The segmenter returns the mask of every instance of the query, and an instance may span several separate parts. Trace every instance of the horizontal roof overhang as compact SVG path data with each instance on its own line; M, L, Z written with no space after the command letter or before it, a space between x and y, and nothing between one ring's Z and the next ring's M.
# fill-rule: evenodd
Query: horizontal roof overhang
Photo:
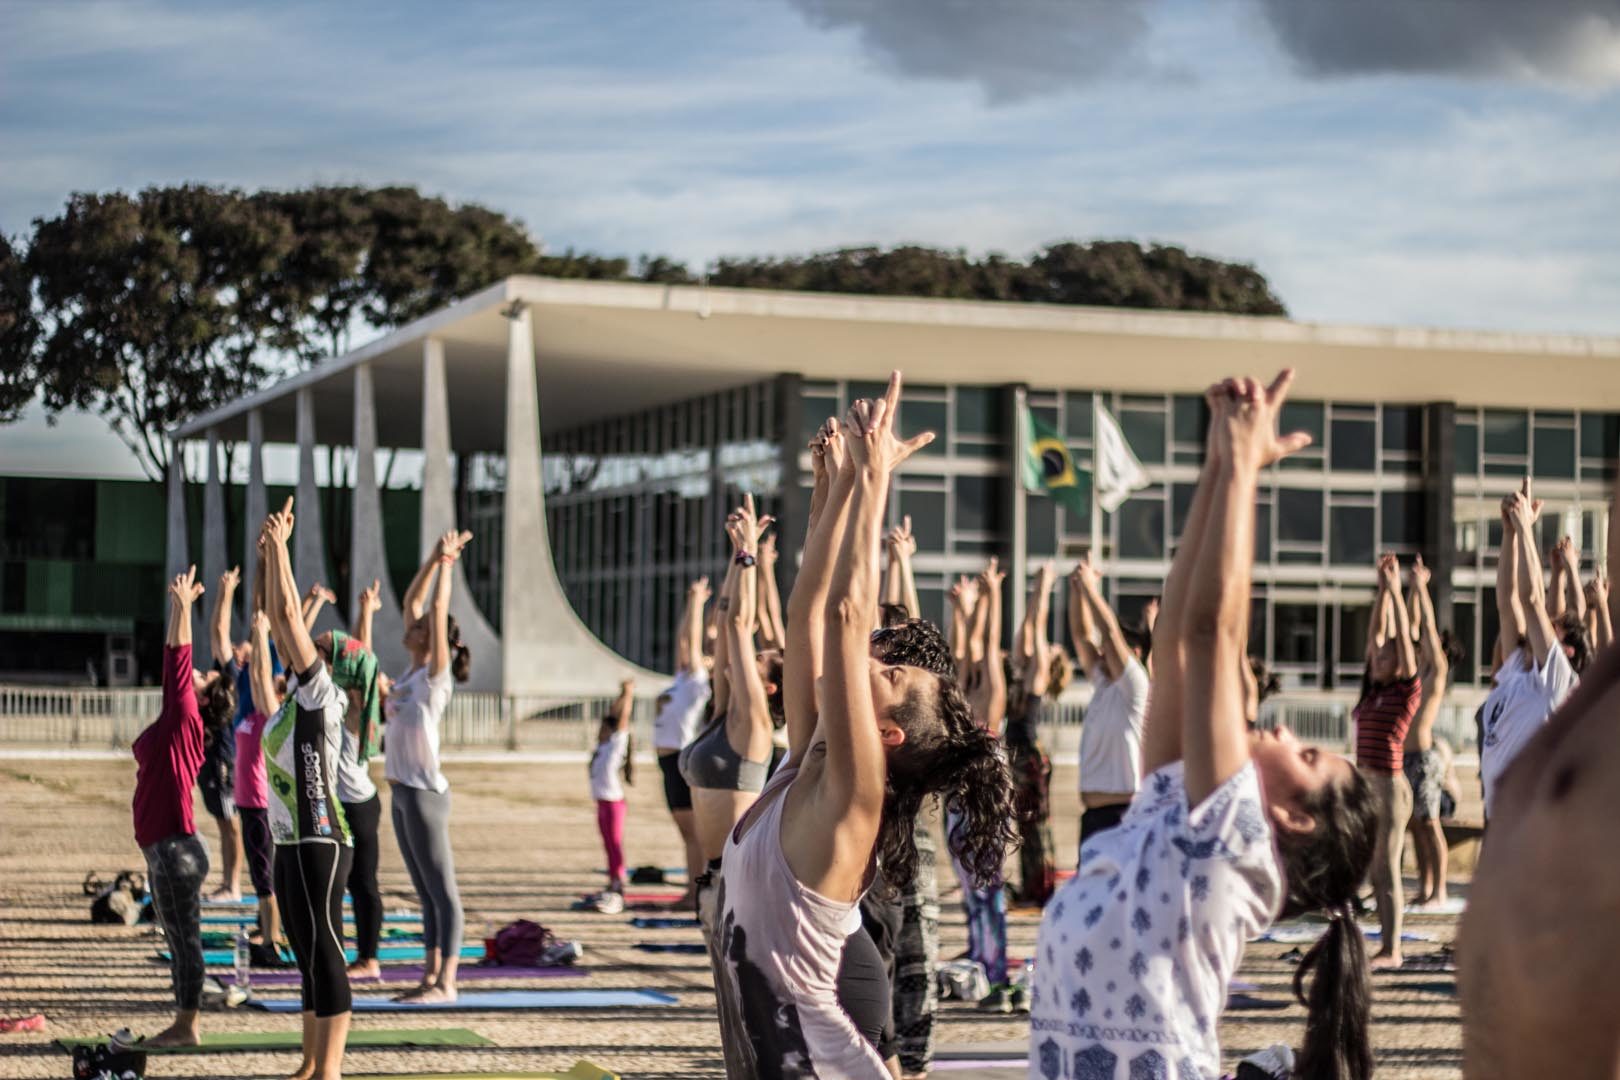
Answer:
M312 389L319 441L346 444L352 424L352 368L369 362L374 375L379 445L419 447L424 342L433 337L445 344L453 447L461 452L498 451L504 444L504 385L509 323L503 312L520 300L530 309L543 430L555 431L787 372L815 379L882 379L895 367L917 383L1001 384L1156 393L1196 392L1229 373L1268 375L1287 365L1298 369L1297 398L1355 401L1449 401L1512 408L1620 408L1620 338L1313 324L1278 318L549 279L514 276L372 342L176 428L176 437L197 437L212 427L225 439L245 439L247 412L259 409L267 442L295 440L294 391Z

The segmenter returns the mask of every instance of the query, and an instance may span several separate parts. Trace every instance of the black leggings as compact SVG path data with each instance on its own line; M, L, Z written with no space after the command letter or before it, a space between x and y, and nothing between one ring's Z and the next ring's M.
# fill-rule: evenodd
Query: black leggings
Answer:
M897 1054L898 1044L894 1034L890 981L883 955L864 926L847 938L837 978L836 999L861 1033L885 1061Z
M331 841L308 841L301 843L278 845L275 855L275 894L300 973L302 1009L322 1019L350 1012L352 1001L341 929L343 894L353 855L351 848Z
M353 905L357 959L362 961L377 959L384 910L377 878L379 855L378 843L381 809L380 795L373 795L370 799L357 803L343 803L345 818L350 828L353 844L353 860L347 878L347 885Z

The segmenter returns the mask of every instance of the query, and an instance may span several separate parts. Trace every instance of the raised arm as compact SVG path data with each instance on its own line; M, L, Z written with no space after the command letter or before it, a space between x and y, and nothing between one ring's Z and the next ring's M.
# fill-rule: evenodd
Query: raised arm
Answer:
M1566 574L1567 570L1564 558L1564 546L1567 542L1567 538L1561 538L1548 553L1549 581L1547 605L1550 619L1554 621L1560 620L1568 608L1568 599Z
M1600 566L1595 572L1592 580L1587 587L1587 618L1593 654L1606 647L1615 639L1609 598L1610 588L1608 577Z
M1572 611L1578 620L1585 622L1587 609L1585 593L1581 583L1579 568L1579 550L1572 537L1563 537L1556 549L1559 563L1563 568L1563 587L1561 591L1565 598L1562 610L1566 612ZM1560 615L1555 613L1552 617L1556 620Z
M1388 585L1377 563L1375 563L1375 573L1377 573L1377 591L1368 628L1368 636L1365 659L1370 664L1375 654L1388 639L1391 617L1391 604Z
M708 576L702 576L689 583L677 633L677 672L695 672L702 664L702 643L705 609L711 594Z
M848 460L839 421L829 418L810 445L820 503L813 494L811 515L799 572L788 600L783 698L791 758L801 762L817 724L816 683L823 670L826 629L826 609L834 562L847 525L850 499L855 480L853 463Z
M1524 612L1526 639L1537 667L1545 664L1550 650L1558 645L1557 637L1547 612L1545 588L1533 527L1542 505L1532 498L1530 481L1527 477L1520 491L1510 496L1510 517L1517 539L1517 554L1518 598Z
M975 620L982 649L982 674L973 704L976 714L991 735L999 736L1007 713L1007 686L1002 651L1002 609L1001 594L1005 573L999 569L999 560L993 556L979 578L980 608L984 617Z
M911 515L905 515L900 526L891 531L888 540L890 549L891 569L898 572L898 598L893 602L904 606L910 618L921 618L920 601L913 571L912 561L917 551L917 545L912 530Z
M162 707L157 723L162 738L172 739L184 725L193 726L192 737L202 740L202 723L194 689L194 672L190 661L192 640L192 606L203 593L203 586L195 581L195 567L191 566L185 573L174 576L169 587L169 611L165 637L166 652L162 672Z
M1097 628L1093 609L1087 600L1087 590L1097 588L1095 577L1101 573L1090 561L1088 553L1068 578L1068 608L1067 612L1071 642L1083 675L1089 679L1102 662L1102 653L1097 644Z
M1512 520L1512 495L1501 501L1501 517L1503 530L1497 565L1496 600L1499 622L1498 650L1497 664L1506 663L1526 638L1526 616L1519 597L1519 537Z
M612 714L614 722L614 732L622 732L628 730L631 723L633 711L635 680L627 678L621 681L619 692L612 705Z
M1182 733L1187 797L1191 806L1199 805L1249 761L1244 678L1254 545L1254 508L1260 470L1310 443L1304 432L1282 437L1277 432L1277 420L1293 374L1284 370L1268 388L1248 379L1229 384L1228 392L1218 396L1211 425L1222 447L1221 460L1187 598L1185 637L1183 641Z
M374 579L372 583L358 594L355 611L355 619L351 629L351 634L365 649L372 650L372 632L374 615L381 609L380 590L380 579Z
M776 569L779 559L776 534L772 532L762 536L758 543L757 559L758 563L757 584L758 603L757 608L761 639L766 647L781 650L784 646L786 638L785 625L776 574Z
M1098 636L1101 658L1110 680L1117 680L1122 676L1133 655L1120 628L1114 611L1103 597L1100 588L1100 573L1092 572L1081 576L1082 598L1091 615ZM1089 558L1082 564L1089 567Z
M972 579L963 574L951 588L949 594L950 618L950 644L958 683L965 688L969 685L972 672L976 665L975 660L971 626L978 604L978 584Z
M1379 572L1396 630L1394 636L1397 652L1397 679L1413 679L1418 672L1413 638L1410 631L1411 621L1401 592L1399 563L1394 555L1386 554L1380 561Z
M1052 650L1047 632L1051 599L1057 576L1054 564L1048 560L1040 566L1030 587L1030 593L1026 606L1024 626L1020 634L1020 647L1025 651L1020 658L1023 667L1024 689L1029 694L1044 696L1049 685Z
M738 603L739 580L740 570L734 559L728 559L727 571L723 579L719 596L715 605L713 618L718 631L714 641L713 664L711 679L711 698L714 715L718 716L728 708L731 697L730 636L724 629Z
M773 519L757 517L753 497L745 494L744 504L728 517L726 527L737 572L734 576L732 599L721 625L722 637L725 641L728 665L729 699L725 705L729 730L735 733L732 742L734 748L745 744L750 731L749 725L761 720L769 727L769 705L756 657L758 567L756 554L761 534Z
M336 604L336 595L324 585L318 583L311 586L305 597L303 611L304 624L307 630L312 630L318 617L320 610L327 604Z
M1431 574L1419 555L1410 570L1411 592L1414 602L1414 618L1418 633L1418 643L1422 664L1434 673L1436 692L1444 692L1449 680L1449 664L1438 629L1429 586Z
M293 498L289 496L282 510L268 515L263 526L266 568L268 580L266 584L267 611L277 642L285 651L285 660L292 671L302 675L313 667L319 656L303 622L299 598L287 548L294 527Z
M273 716L279 708L281 703L274 679L269 639L270 619L263 610L255 610L250 621L250 639L252 647L249 661L250 687L253 709L265 716Z
M428 670L429 677L436 677L449 669L451 657L448 626L450 601L454 577L452 568L465 546L472 538L472 532L451 530L445 533L438 542L435 556L438 567L429 615L430 621L430 650Z
M893 431L899 412L900 376L895 372L883 399L854 402L845 425L852 486L848 519L828 593L819 731L825 737L826 759L813 795L814 808L796 845L802 853L794 874L807 886L839 900L858 895L880 824L887 783L886 755L873 700L869 628L879 600L879 542L890 477L902 461L933 439L928 433L902 444Z
M219 579L210 622L210 645L214 662L222 666L228 663L233 655L230 631L234 595L240 580L240 567L233 567L222 574Z

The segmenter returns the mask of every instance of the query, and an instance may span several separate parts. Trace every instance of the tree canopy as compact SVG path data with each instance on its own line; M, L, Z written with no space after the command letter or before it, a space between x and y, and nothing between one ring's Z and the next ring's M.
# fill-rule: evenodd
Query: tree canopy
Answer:
M916 246L848 248L803 256L722 258L703 279L667 256L622 257L540 250L521 223L485 206L451 204L408 187L319 186L293 191L243 191L184 184L138 192L75 193L55 217L37 219L27 240L0 237L0 422L14 420L36 398L51 417L66 409L96 410L125 441L151 477L161 476L169 460L167 429L238 398L298 365L343 352L356 328L395 328L513 274L715 286L1283 315L1286 311L1258 270L1169 247L1118 241L1053 243L1025 260Z

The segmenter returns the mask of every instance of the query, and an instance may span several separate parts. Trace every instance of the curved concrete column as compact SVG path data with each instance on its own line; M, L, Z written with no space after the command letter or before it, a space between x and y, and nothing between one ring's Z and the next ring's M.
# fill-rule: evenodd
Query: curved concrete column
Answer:
M220 575L229 567L224 496L219 467L219 442L216 428L207 431L204 501L203 537L203 560L200 581L205 587L205 597L199 605L199 612L205 620L211 612ZM210 663L227 659L213 656L210 642L211 634L200 633L194 628L194 652L197 657Z
M400 606L389 577L383 535L381 502L376 473L376 428L372 372L368 362L354 367L354 411L353 444L356 457L355 484L352 501L350 579L357 590L375 579L381 583L381 609L375 614L372 631L373 648L384 670L394 675L403 674L410 661L403 645L403 621Z
M293 559L295 576L304 590L317 582L334 588L334 579L327 566L325 537L321 504L315 469L316 436L312 391L306 387L296 391L295 404L296 437L298 449L298 475L295 496L295 513L299 527L295 528ZM339 596L336 610L330 605L323 607L313 629L315 635L344 627L343 612L351 609L355 596ZM360 587L356 586L349 591L357 595Z
M188 525L186 512L182 456L184 443L174 442L172 446L167 471L165 590L171 578L185 571L189 563ZM165 592L163 607L167 610L168 600Z
M257 572L257 541L262 524L268 512L262 456L263 442L262 413L256 409L247 414L248 481L245 494L241 567L242 580L239 595L240 622L235 632L237 640L245 636L246 620L250 618Z
M444 345L440 339L429 338L424 341L422 439L424 459L420 505L420 541L424 554L442 534L456 528L453 484L450 463L450 433L447 380ZM467 581L463 562L452 563L453 587L450 610L459 625L462 637L472 656L471 674L464 688L475 691L498 691L501 687L500 639L478 608Z
M508 308L509 333L506 387L506 484L504 493L501 657L503 686L508 694L604 697L614 693L620 680L634 676L644 688L657 685L661 676L630 664L595 637L574 612L556 574L547 533L541 467L539 418L531 317L520 300Z

